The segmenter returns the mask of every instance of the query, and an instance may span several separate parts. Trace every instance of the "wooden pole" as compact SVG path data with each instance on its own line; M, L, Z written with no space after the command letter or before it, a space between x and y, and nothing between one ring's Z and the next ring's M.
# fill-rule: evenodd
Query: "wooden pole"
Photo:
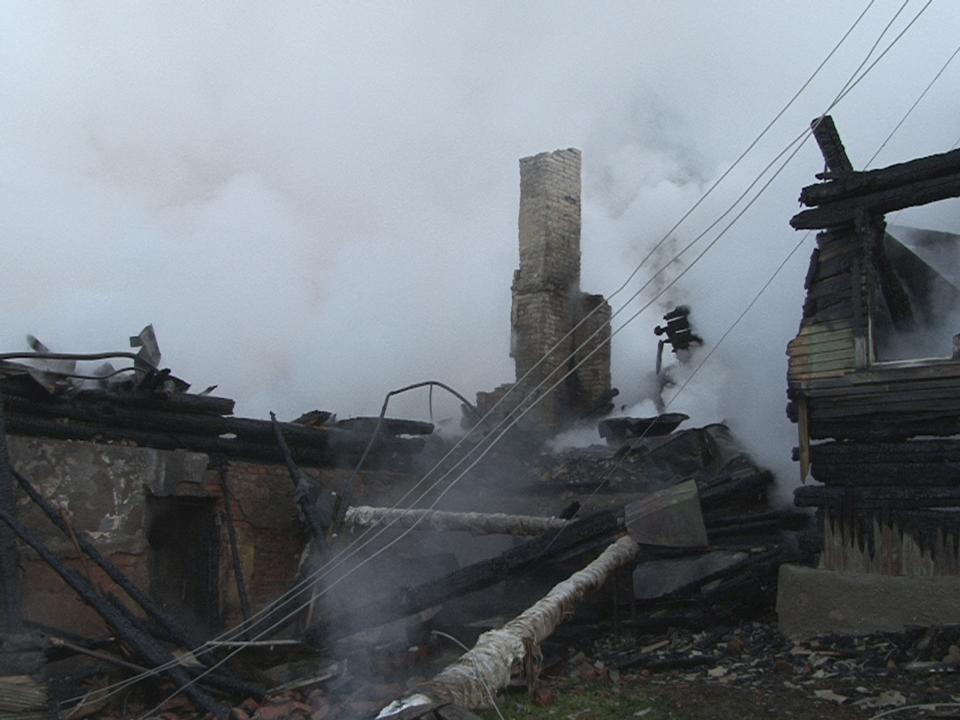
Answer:
M100 553L87 534L81 531L76 532L56 510L23 475L14 470L12 474L23 490L57 528L73 540L78 549L104 571L111 580L136 602L169 640L188 650L195 650L205 644L200 639L195 637L160 607L135 584L115 565ZM234 676L225 666L216 672L210 681L235 692L261 699L264 693L263 688ZM202 654L198 654L198 660L209 666L214 661ZM90 574L84 561L85 572L89 581ZM96 586L90 581L91 588Z
M202 711L212 713L217 720L227 718L230 710L214 700L195 685L193 679L175 660L172 655L138 630L124 615L116 611L107 600L100 596L83 576L60 562L46 546L23 526L9 513L0 506L0 519L7 526L24 542L37 552L40 556L78 595L83 601L96 611L129 647L153 667L167 666L163 672Z
M0 530L0 632L19 632L21 628L20 583L17 542L16 534L6 525L1 525ZM0 396L0 509L12 517L16 517L16 501L7 448L2 396Z
M235 579L242 613L245 623L249 623L251 612L250 604L245 582L236 531L233 509L233 497L230 487L228 476L228 467L225 461L220 467L219 472L222 487L227 527ZM245 629L244 634L245 639L250 640L249 629Z

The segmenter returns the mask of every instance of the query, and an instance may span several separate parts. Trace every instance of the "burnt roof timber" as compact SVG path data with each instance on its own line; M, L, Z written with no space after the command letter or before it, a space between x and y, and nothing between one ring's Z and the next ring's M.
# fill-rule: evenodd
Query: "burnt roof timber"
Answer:
M825 115L814 119L811 123L812 132L824 158L827 168L833 172L848 172L853 171L853 166L847 155L832 117Z
M858 212L879 215L894 211L960 196L960 171L951 175L919 180L890 189L867 194L850 199L822 205L818 207L800 212L790 220L790 225L796 230L831 228L851 224L855 219Z
M919 180L928 180L960 173L960 149L958 149L888 166L884 168L859 172L829 173L823 176L829 178L828 181L807 186L801 190L800 202L808 207L812 207L886 190L903 187Z

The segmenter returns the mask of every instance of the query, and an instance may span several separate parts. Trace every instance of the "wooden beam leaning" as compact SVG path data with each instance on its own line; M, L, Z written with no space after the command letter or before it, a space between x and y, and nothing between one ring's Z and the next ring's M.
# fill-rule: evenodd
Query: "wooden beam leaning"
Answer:
M97 612L128 646L153 667L164 667L163 673L199 708L219 719L226 719L230 711L193 684L193 679L179 664L172 655L138 630L128 619L114 609L89 583L83 576L60 562L47 547L0 506L0 518L21 540L32 548L78 595L82 600Z
M1 527L0 532L0 632L18 632L21 628L20 593L20 578L18 566L18 553L15 534L8 527ZM12 515L16 516L16 502L7 449L3 400L0 395L0 507Z
M845 173L853 171L853 166L847 155L834 122L831 115L824 115L811 121L811 128L815 139L820 149L829 172Z
M316 507L309 499L309 484L294 460L286 441L280 424L277 420L275 414L271 412L270 416L274 434L280 452L294 486L297 504L302 512L310 533L312 542L317 550L323 548L326 532L326 526Z
M77 545L90 559L106 573L108 577L142 608L145 613L163 632L169 640L186 649L194 651L204 644L199 638L194 637L173 618L163 610L135 584L115 565L101 554L85 532L70 529L56 510L23 475L12 469L12 474L23 490L61 532L76 539ZM224 666L216 675L211 677L211 681L233 692L242 693L260 699L264 696L264 688L243 681L231 675ZM207 666L213 663L202 654L197 652L196 658Z
M200 640L191 636L188 631L156 605L148 596L129 580L123 572L101 554L85 532L75 530L72 534L80 548L89 558L107 574L109 578L143 609L146 613L162 630L168 639L187 649L198 647L202 644ZM26 477L14 470L12 473L22 489L60 531L69 537L71 533L63 519L50 502L45 499Z
M223 491L224 511L228 534L228 538L230 546L233 571L243 618L245 624L249 623L252 614L246 586L236 530L236 522L233 511L233 496L229 482L227 461L223 461L218 470L219 477ZM244 629L244 636L246 640L250 640L249 627Z

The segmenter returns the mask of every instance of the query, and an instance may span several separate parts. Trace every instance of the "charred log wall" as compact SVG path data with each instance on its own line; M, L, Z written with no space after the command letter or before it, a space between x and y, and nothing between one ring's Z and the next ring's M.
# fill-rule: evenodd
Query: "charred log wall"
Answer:
M822 229L810 263L800 333L788 346L788 416L799 425L800 442L795 454L805 478L809 469L822 485L802 487L794 493L797 505L819 507L825 519L825 561L835 569L857 568L888 574L909 574L922 567L928 573L958 574L954 513L929 514L931 508L960 507L960 445L949 437L960 434L960 364L954 360L876 364L875 325L884 322L899 329L910 327L916 315L884 249L884 212L955 196L960 190L956 151L870 172L854 172L830 118L815 120L813 129L828 167L823 183L804 188L800 201L810 207L790 220L793 228Z

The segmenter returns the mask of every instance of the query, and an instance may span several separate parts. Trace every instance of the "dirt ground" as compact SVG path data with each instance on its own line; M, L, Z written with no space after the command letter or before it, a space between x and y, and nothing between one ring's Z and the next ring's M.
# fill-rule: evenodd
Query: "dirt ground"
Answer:
M960 718L960 628L946 627L861 637L823 637L800 642L780 636L772 617L766 620L713 631L675 631L659 636L607 635L553 668L553 677L544 677L535 695L521 689L500 694L497 710L484 711L483 718L582 720L641 717L653 720L724 720L738 718L866 720L873 718Z
M960 627L951 626L859 637L820 637L798 642L780 635L774 617L703 629L675 628L652 634L595 625L568 626L543 646L543 666L537 690L532 695L518 674L512 687L497 693L497 707L480 712L485 720L609 720L638 717L653 720L815 719L858 720L960 717ZM408 649L396 656L371 648L368 668L359 655L330 667L327 679L299 689L273 693L260 704L249 700L233 710L233 720L371 720L388 702L409 693L460 653L448 643L433 642L413 653ZM120 707L116 703L91 716L105 720L122 720L140 716L157 698L137 698L135 694ZM182 696L154 717L166 720L199 720L200 716ZM297 679L317 676L312 659L278 666Z

